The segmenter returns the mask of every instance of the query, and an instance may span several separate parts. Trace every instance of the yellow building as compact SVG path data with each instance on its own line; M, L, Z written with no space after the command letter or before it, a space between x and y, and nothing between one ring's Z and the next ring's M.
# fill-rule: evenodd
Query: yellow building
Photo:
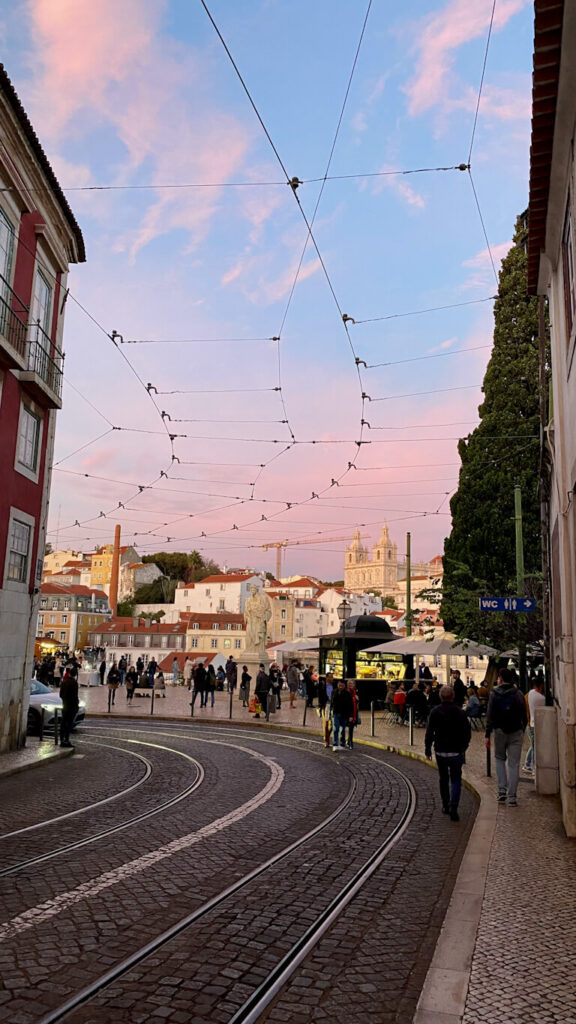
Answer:
M109 622L110 612L107 596L100 590L95 591L82 586L61 586L47 582L41 588L39 609L36 633L37 637L44 637L57 643L59 647L71 650L79 649L88 645L88 633L104 622Z
M114 545L109 544L100 548L91 555L91 566L90 587L104 589L108 593L111 580ZM125 546L120 548L120 564L131 562L135 563L139 561L139 556L135 549L131 546Z
M243 614L235 613L187 613L181 616L183 620L187 620L186 651L218 652L227 656L232 655L236 658L240 658L245 647L245 627Z

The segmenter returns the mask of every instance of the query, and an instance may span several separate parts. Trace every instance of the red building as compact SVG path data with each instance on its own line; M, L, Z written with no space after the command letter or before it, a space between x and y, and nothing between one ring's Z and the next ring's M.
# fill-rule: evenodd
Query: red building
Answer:
M68 265L86 260L82 234L37 137L4 68L0 65L0 477L2 484L0 491L0 751L17 747L24 741L28 696L45 538L56 415L61 405L63 370L62 338Z

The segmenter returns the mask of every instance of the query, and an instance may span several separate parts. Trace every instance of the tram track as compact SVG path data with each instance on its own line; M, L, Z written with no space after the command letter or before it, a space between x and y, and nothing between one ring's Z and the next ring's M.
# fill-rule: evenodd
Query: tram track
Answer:
M24 859L0 871L0 878L14 875L28 867L40 864L67 853L90 845L147 820L175 806L196 791L204 780L204 768L197 759L181 751L162 745L139 740L127 739L125 742L171 752L192 763L196 769L194 781L177 794L164 801L155 807L101 830L89 836L63 845L49 852ZM96 801L92 804L65 815L47 819L35 827L47 827L58 823L64 818L71 817L78 813L84 813L125 794L120 793L103 801ZM9 835L4 835L1 839L7 839ZM25 830L17 830L13 835ZM107 744L94 744L99 747ZM130 787L127 792L135 787Z
M403 837L413 818L416 806L416 794L411 781L400 769L379 758L358 752L359 757L378 764L401 779L405 792L405 800L398 819L389 833L370 854L281 958L274 967L230 1018L229 1024L247 1024L257 1021L294 972L362 887L384 862L389 854ZM248 891L251 883L276 867L296 851L300 850L336 822L351 804L357 794L357 782L354 774L349 772L350 784L343 800L328 816L303 835L289 844L144 945L41 1018L39 1024L55 1024L103 993L140 965L146 966L147 959L152 958L172 941L182 936L196 924L223 910L234 897ZM269 735L257 738L273 744L273 740ZM297 737L308 745L318 741Z

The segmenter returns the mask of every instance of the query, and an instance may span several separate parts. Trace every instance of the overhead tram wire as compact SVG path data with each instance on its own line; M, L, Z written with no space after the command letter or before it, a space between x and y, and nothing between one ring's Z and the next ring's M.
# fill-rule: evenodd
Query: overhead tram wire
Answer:
M474 300L468 300L464 302L452 303L444 305L419 309L400 313L389 314L363 319L354 319L353 323L357 326L362 324L385 321L387 320L425 314L432 312L440 311L493 301L498 296L487 296L483 298Z
M284 187L287 181L251 181L224 182L145 183L141 184L69 186L60 188L62 192L94 192L117 191L172 190L214 188L267 187ZM466 168L464 164L443 166L400 169L393 169L384 171L358 172L347 174L307 178L300 179L301 184L312 184L321 182L325 180L330 181L393 176L402 176L414 174L444 172L456 170L461 171ZM31 187L26 190L32 193L52 191L47 187ZM15 186L0 187L0 194L16 191Z
M481 345L452 351L448 351L421 356L373 364L367 364L366 369L394 366L418 361L422 361L458 355L481 350L491 349L493 345Z
M342 311L321 253L304 210L297 194L299 178L291 178L239 69L225 40L208 7L206 0L200 1L227 55L258 120L292 191L308 232L306 243L311 240L323 270L327 282L347 334L348 341L354 357L362 395L362 418L363 420L364 395L358 359L347 328L345 316ZM372 2L369 0L367 7L362 29L339 118L325 175L327 176L336 144L350 89ZM357 452L354 458L339 479L347 473L357 457ZM361 422L358 445L362 444L362 434L363 426ZM325 185L323 180L314 216ZM297 273L298 276L304 256L303 252ZM279 355L279 371L280 369L280 353Z
M472 129L468 161L468 173L476 207L480 221L497 287L499 283L495 262L488 236L486 226L472 172L471 162L475 139L481 100L489 51L494 21L497 0L493 0L491 15L489 23L479 88Z

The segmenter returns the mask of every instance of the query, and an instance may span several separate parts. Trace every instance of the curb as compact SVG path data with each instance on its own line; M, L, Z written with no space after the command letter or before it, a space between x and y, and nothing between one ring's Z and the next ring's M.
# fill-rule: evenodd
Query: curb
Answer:
M4 768L0 760L0 780L8 777L28 770L45 766L53 761L71 756L74 752L74 749L61 749L55 747L54 751L47 754L44 757L35 759L17 766Z
M413 1024L462 1024L466 1001L475 946L497 817L497 808L492 787L481 779L477 778L472 781L463 778L462 783L480 801L476 817L461 863L440 933L418 1002ZM255 730L270 729L303 735L317 735L311 729L262 721L257 723L249 720L241 723L228 719L211 720L196 718L185 719L173 716L154 716L155 720L182 724L189 722L247 727ZM387 751L422 763L435 772L437 766L419 753L373 739L358 739L354 741L359 745ZM142 722L141 716L122 715L114 717ZM89 717L108 720L108 713L92 713Z

